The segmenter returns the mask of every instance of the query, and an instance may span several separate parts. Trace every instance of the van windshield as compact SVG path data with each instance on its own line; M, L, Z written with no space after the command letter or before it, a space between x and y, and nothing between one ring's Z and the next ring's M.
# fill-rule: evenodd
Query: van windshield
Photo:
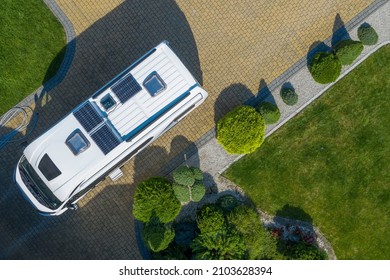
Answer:
M61 204L61 202L46 185L41 179L29 163L27 159L23 156L20 163L21 168L21 172L22 178L27 187L34 196L40 203L49 208L53 210L58 208Z

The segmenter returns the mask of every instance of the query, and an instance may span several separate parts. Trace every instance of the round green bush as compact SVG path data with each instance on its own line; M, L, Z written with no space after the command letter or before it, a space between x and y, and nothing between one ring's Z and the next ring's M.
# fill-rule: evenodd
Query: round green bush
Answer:
M218 232L216 231L222 230L226 227L226 223L224 215L222 211L213 204L208 204L204 206L197 212L196 217L197 224L199 229L200 229L201 233L207 233Z
M272 124L277 122L280 118L281 114L278 107L274 104L269 102L263 102L257 108L259 112L263 117L265 122L265 124Z
M298 100L298 96L293 88L285 87L283 88L281 88L280 94L282 99L286 105L292 106L296 104Z
M192 186L191 191L191 193L192 201L197 202L198 202L202 199L206 192L206 189L203 183L198 181Z
M191 186L194 184L195 180L193 171L188 167L186 166L181 166L174 170L172 174L172 175L175 182L179 184L187 186Z
M193 176L195 180L203 180L203 172L198 168L194 167L190 167L191 171L193 172Z
M216 203L218 207L220 207L225 213L229 212L239 205L239 203L237 199L232 195L225 195L220 197L219 197Z
M185 203L190 201L190 191L188 187L186 186L175 183L173 185L173 189L175 194L177 198L180 202Z
M377 44L379 37L377 33L373 27L367 24L362 24L358 29L358 37L360 41L361 41L363 45L373 45Z
M344 41L341 41L335 46L334 50L336 55L340 61L342 65L348 65L352 64L355 59L360 55L364 48L362 42L358 41L348 40L342 40Z
M149 222L153 214L156 215L160 222L167 223L175 219L179 213L181 208L181 202L176 198L171 182L165 178L161 177L154 177L144 181L138 185L134 197L133 214L135 218L143 222Z
M331 53L325 52L320 52L315 55L311 61L309 67L310 72L312 76L315 81L321 84L325 84L330 83L336 81L340 74L341 73L342 65L340 61L336 56Z
M165 224L160 223L153 221L154 222L147 223L144 227L142 232L142 236L145 242L150 249L154 252L158 252L166 249L173 240L175 236L174 230L169 226Z
M218 123L217 126L217 140L229 154L246 154L254 151L261 146L264 140L265 124L263 117L253 108L249 106L241 106L226 114Z

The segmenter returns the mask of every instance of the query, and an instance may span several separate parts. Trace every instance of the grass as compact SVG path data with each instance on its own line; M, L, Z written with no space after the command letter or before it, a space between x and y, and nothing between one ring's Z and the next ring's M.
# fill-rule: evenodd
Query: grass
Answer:
M340 81L300 114L290 121L267 139L261 148L232 165L227 171L225 175L241 187L258 208L272 214L279 214L289 217L306 220L312 219L314 224L319 227L331 243L339 259L390 259L390 170L390 76L390 46L385 46L371 56L351 73Z
M58 70L63 58L65 42L65 34L62 26L47 7L42 0L35 1L13 0L3 0L0 12L0 94L0 115L3 114L35 90L41 85L52 77Z

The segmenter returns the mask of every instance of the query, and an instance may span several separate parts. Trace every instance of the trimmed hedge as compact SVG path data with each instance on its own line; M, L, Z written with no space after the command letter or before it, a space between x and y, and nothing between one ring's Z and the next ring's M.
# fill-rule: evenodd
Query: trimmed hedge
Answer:
M330 83L336 81L340 74L341 73L342 65L340 61L334 54L326 52L320 52L315 55L311 61L309 66L309 70L312 76L315 81L321 84L325 84Z
M198 181L196 181L194 185L191 188L191 195L192 201L197 202L198 202L202 199L206 192L206 189L203 183Z
M263 117L253 108L249 106L240 106L228 113L217 123L217 140L229 154L246 154L254 151L261 146L264 140L265 124Z
M204 206L197 212L196 217L196 219L198 227L199 228L201 233L214 233L218 231L222 230L226 228L226 223L224 215L222 211L217 207L213 204L208 204Z
M274 104L269 102L264 102L260 104L257 109L258 111L262 116L264 118L265 124L273 124L277 122L280 118L281 114L278 107Z
M362 24L358 29L358 37L360 41L361 41L363 45L368 45L368 46L377 44L379 37L377 33L373 27L368 24Z
M293 88L286 87L282 87L284 88L281 88L280 95L285 104L292 106L296 104L298 100L298 96Z
M190 197L190 192L188 187L186 186L175 183L173 185L173 189L176 196L181 203L185 203L189 202L191 198Z
M349 65L353 63L356 59L362 52L364 47L363 46L362 42L358 41L348 40L344 40L340 42L335 46L334 50L336 55L340 61L342 65Z
M163 223L167 223L175 219L179 213L181 208L180 201L176 198L171 182L165 178L161 177L154 177L144 181L138 185L135 193L133 209L133 214L135 218L143 222L149 222L153 214Z
M173 240L175 236L174 230L169 226L165 224L160 223L156 221L151 221L145 225L142 232L142 236L145 242L150 249L154 252L158 252L167 249L169 245Z

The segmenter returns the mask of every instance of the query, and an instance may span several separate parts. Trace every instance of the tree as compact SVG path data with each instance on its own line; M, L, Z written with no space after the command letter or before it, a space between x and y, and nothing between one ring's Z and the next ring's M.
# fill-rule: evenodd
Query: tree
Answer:
M258 107L257 109L258 111L262 116L264 118L265 124L273 124L277 122L280 118L281 114L278 107L274 104L269 102L262 102Z
M240 106L228 113L217 123L217 140L229 154L246 154L254 151L261 146L264 140L265 128L265 123L263 117L253 108L249 106Z
M287 87L282 87L280 93L280 95L282 99L286 105L292 106L296 104L298 100L298 96L293 88Z
M330 83L336 81L340 74L341 73L342 65L340 61L334 54L326 52L320 52L315 55L311 61L309 67L310 72L312 76L315 81L321 84L325 84Z
M216 205L212 204L208 204L206 205L205 205L198 211L196 215L196 219L198 227L199 228L201 233L209 233L216 232L222 230L226 228L226 223L225 219L224 214Z
M176 197L171 183L167 179L160 177L154 177L144 181L138 185L135 194L133 209L133 215L139 220L143 222L149 222L153 214L163 223L167 223L175 219L179 213L181 208L180 201Z
M344 40L340 42L335 46L334 50L336 55L340 61L342 65L348 65L352 64L361 53L362 52L364 47L363 46L362 42L358 41L348 40Z
M144 227L142 233L143 238L148 247L154 252L158 252L167 249L169 245L173 240L175 236L175 232L169 224L164 224L160 222L157 217L153 217Z
M368 45L368 46L377 44L379 37L377 33L373 27L368 24L362 24L358 29L358 36L359 40L364 44L362 45Z
M222 230L212 233L202 233L197 236L194 240L191 246L194 254L194 259L205 260L240 260L246 258L246 247L240 235L237 231L233 230Z
M240 205L235 207L231 212L227 214L227 218L230 225L234 225L238 232L240 232L246 245L248 252L248 259L272 259L277 258L276 244L276 240L272 238L268 231L264 227L260 220L258 213L252 208L248 206L244 205Z

